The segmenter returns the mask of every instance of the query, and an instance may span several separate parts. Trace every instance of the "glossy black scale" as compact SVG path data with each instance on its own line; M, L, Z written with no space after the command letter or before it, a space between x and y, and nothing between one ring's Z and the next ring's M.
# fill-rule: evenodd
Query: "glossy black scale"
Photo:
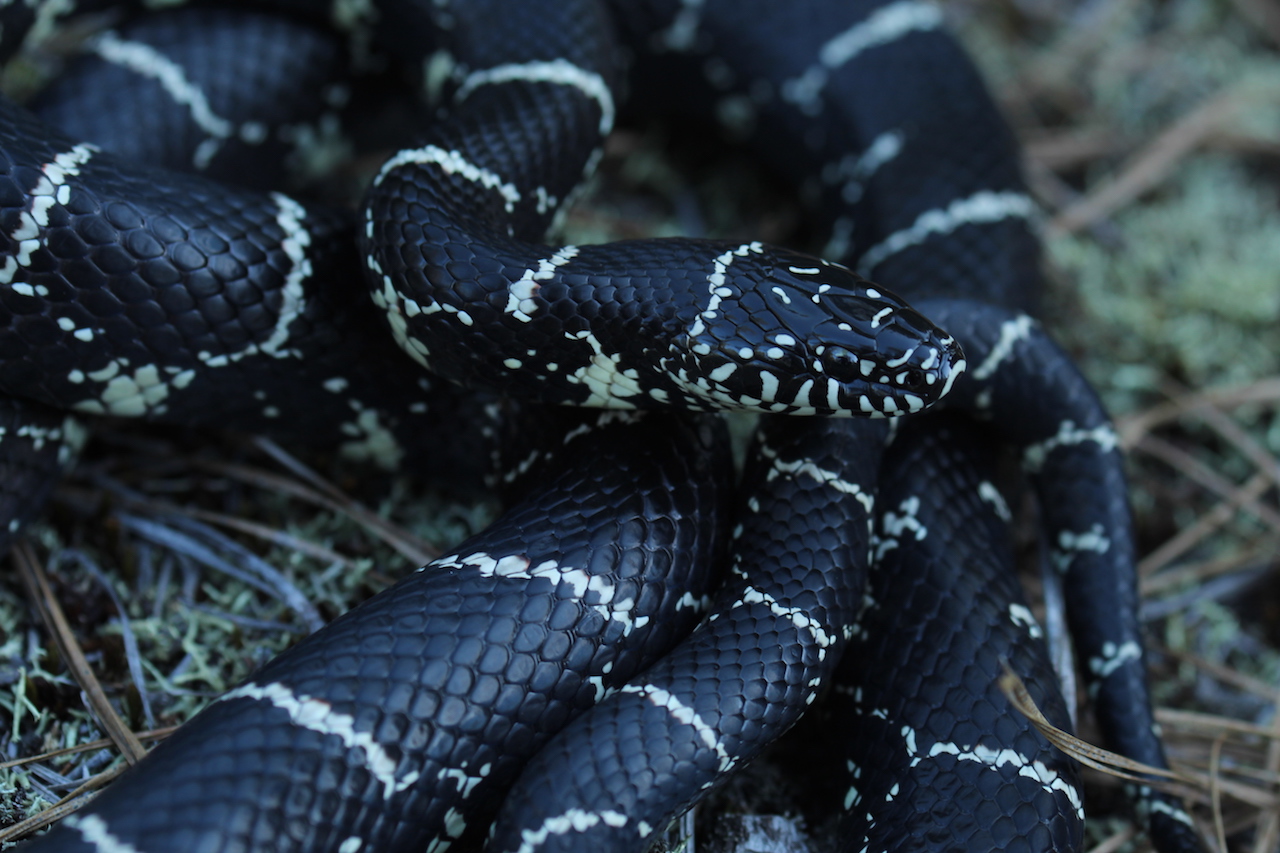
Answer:
M388 340L377 313L357 286L360 263L352 245L350 214L149 168L154 165L190 170L200 145L200 127L168 139L166 128L190 117L179 107L154 132L130 135L122 127L129 110L94 119L70 109L116 79L91 62L71 77L70 90L50 93L42 104L53 118L78 116L68 134L52 131L9 102L0 103L4 181L0 228L7 236L5 266L9 282L0 297L0 388L60 408L186 424L237 428L318 446L343 444L347 453L389 466L423 458L423 438L479 409L425 375ZM238 40L232 19L216 13L182 9L154 23L112 31L132 51L170 49L211 25L221 44L251 48L259 42ZM239 91L227 100L211 97L212 106L236 127L252 125L263 105ZM224 180L246 177L238 159L214 156L205 171ZM274 25L256 37L306 32L308 53L336 55L302 28ZM439 472L476 472L461 463L465 454L434 454ZM225 80L208 78L216 69L192 73L188 84L216 92ZM140 72L123 80L159 101L155 80ZM39 224L44 244L25 249L22 236ZM85 135L118 153L101 152L80 140ZM281 77L265 87L269 94L291 84ZM259 64L253 80L260 84L270 65Z
M1120 649L1140 649L1129 519L1121 464L1095 396L1067 359L1038 331L1016 346L991 377L1003 402L989 403L972 380L1004 327L1017 339L1018 315L993 308L1035 309L1041 282L1035 208L1019 175L1017 145L968 58L945 31L943 14L934 4L903 2L810 3L781 7L765 5L744 16L739 4L710 2L701 6L694 27L674 0L619 6L619 17L632 40L659 44L659 49L639 55L637 88L647 107L716 122L762 155L772 169L794 180L814 209L825 252L913 300L966 296L992 305L952 303L946 310L922 300L923 312L960 339L969 366L948 399L953 407L975 408L981 422L993 422L1015 446L1060 447L1038 479L1053 541L1063 534L1076 544L1100 523L1111 546L1105 555L1074 547L1068 563L1072 630L1081 657L1100 666ZM1098 704L1108 743L1120 751L1164 767L1140 655L1129 655L1100 686ZM1151 795L1161 806L1142 810L1159 850L1202 850L1186 812L1165 796Z
M726 26L718 3L705 4L693 19L677 20L682 11L688 11L673 3L654 13L651 30L645 36L662 35L657 44L659 51L680 57L682 37L691 36L686 47L696 65L705 62L705 49L718 52L732 73L706 76L699 66L697 78L730 82L713 92L713 99L735 93L769 89L751 85L775 72L782 79L773 83L803 78L812 66L817 47L851 21L848 16L837 26L826 16L835 13L878 19L878 14L905 14L908 22L917 21L898 36L873 43L878 54L888 54L892 66L897 57L903 58L895 77L874 78L881 97L861 98L865 108L855 106L857 121L843 119L836 107L846 102L860 103L857 76L831 74L816 111L808 108L809 100L788 101L762 95L756 115L767 120L758 123L778 133L776 143L766 143L765 152L789 158L782 168L817 177L808 192L837 217L831 231L833 252L856 264L861 260L893 287L914 288L917 293L934 293L933 286L959 288L961 292L988 294L1002 301L1023 297L1009 296L1019 286L1029 260L1035 260L1035 244L1027 227L1028 218L1015 197L1020 191L1007 132L994 115L976 77L947 38L931 26L918 25L929 21L931 7L916 3L816 4L798 11L789 9L785 20L767 18L768 10L756 10L759 14L741 15L741 8L728 17ZM448 174L442 180L435 165L424 170L431 174L389 170L375 189L364 218L356 227L367 242L382 247L356 263L363 263L377 299L381 297L393 330L412 353L414 345L406 330L415 316L465 325L461 315L469 310L466 302L451 303L452 311L425 299L412 306L393 297L397 285L387 279L392 275L411 279L415 274L425 279L446 273L459 279L491 276L498 267L517 273L530 272L533 283L544 262L565 274L564 281L574 272L574 258L564 247L538 246L513 249L503 235L508 226L512 233L539 235L589 159L607 109L598 92L588 97L581 86L535 83L527 85L478 85L464 96L453 93L465 109L458 110L467 120L476 122L439 130L432 140L440 151L431 154L437 166L448 164ZM677 727L670 733L599 745L590 736L587 744L592 748L599 746L607 753L615 749L633 767L654 767L655 757L670 754L668 737L680 739L689 748L689 765L672 764L674 778L655 777L657 793L638 789L618 795L637 807L637 814L623 813L592 800L594 810L581 810L567 823L542 824L553 828L582 826L585 834L574 840L567 831L543 833L542 842L592 846L594 835L584 830L596 829L607 834L626 826L630 844L639 838L642 826L653 832L673 807L689 802L712 777L715 765L736 763L791 722L821 683L799 683L793 673L805 671L781 665L784 659L790 662L793 655L822 658L825 665L835 656L818 654L804 645L800 626L811 619L807 601L792 612L784 606L785 621L769 607L767 617L746 607L742 614L707 623L728 658L695 652L693 664L679 654L660 664L655 673L677 668L688 681L686 670L701 676L722 666L745 671L763 664L766 685L758 689L768 700L750 705L752 726L726 712L724 719L730 721L728 731L707 730L710 739L735 743L735 756L724 762L701 734ZM539 60L556 61L558 51L539 53L567 33L580 35L586 40L572 44L573 58L590 57L605 44L590 25L595 10L560 21L553 18L525 22L521 39L493 39L490 25L501 17L493 12L476 12L478 5L465 8L461 18L443 6L388 3L378 8L382 39L428 55L457 63L457 75L441 92L449 97L451 85L466 88L466 75L476 68L495 68L528 58L518 50L530 50ZM327 795L313 801L314 789L304 787L291 799L281 799L302 810L310 809L306 820L287 818L274 811L252 812L255 829L238 838L253 837L261 846L274 848L281 832L290 839L306 838L303 824L318 816L326 834L323 845L364 844L366 835L352 834L346 838L339 837L350 826L379 821L379 787L363 776L358 783L365 786L345 806L335 809ZM843 158L854 148L869 152L885 133L891 134L903 114L917 129L925 117L953 115L931 101L944 96L929 80L938 70L954 84L947 106L975 109L989 123L952 122L946 134L903 134L898 153L879 164L887 168L868 171L869 179L854 188L846 178L856 177L857 167L847 174L833 158ZM173 828L165 808L137 810L136 802L124 794L108 794L102 799L101 826L84 816L59 834L68 839L68 831L79 832L82 839L105 827L113 832L118 824L126 835L135 821L156 821L167 826L156 830L161 839ZM173 789L185 791L192 810L177 825L184 833L193 821L220 828L228 824L224 818L232 807L200 789L200 782L188 776L177 776ZM740 617L744 624L768 626L772 632L780 625L789 632L789 639L801 639L799 646L780 647L778 653L749 648L735 632L722 630ZM461 824L473 825L465 797L431 805L432 829L423 831L439 839L461 832ZM581 346L575 356L549 355L552 343L564 347L564 329L576 334L584 328L573 324L581 321L566 308L556 307L555 312L566 313L568 325L554 326L533 348L533 355L550 372L549 357L562 358L567 366L584 364ZM472 287L488 312L510 314L511 296L520 308L525 292L513 293L511 276L504 274L502 282L488 282L489 289L464 283L462 288ZM699 276L717 272L716 260L731 268L734 258L750 258L755 252L748 245L716 247L698 268L690 264L679 274L695 284ZM240 778L228 787L236 788L243 782L248 788L261 784L270 786L282 773L291 773L282 754L273 749L256 753L263 773ZM922 215L943 211L942 219L954 223L954 228L926 230L919 243L910 243L888 254L876 247L893 247L892 237L910 228ZM809 527L808 519L794 515L772 519L778 525L759 533L785 541L789 536L810 544L822 535ZM599 340L585 342L600 347L589 360L602 370L594 378L608 380L636 369ZM504 176L516 190L520 200L512 201L509 212L501 192L495 192L493 181L452 159L449 152L466 155L458 159L471 165L503 164ZM261 713L261 704L271 697L266 684L243 688L249 692L216 707L210 719L233 712L239 705L253 709L245 713ZM275 723L290 734L282 739L295 741L301 747L294 755L301 765L310 765L326 753L295 726L284 725L277 714ZM1037 371L1045 366L1028 358L1026 351L1018 350L1016 366L1022 370L1011 373L1026 384L1014 386L1036 393ZM981 159L965 153L968 147L954 139L959 129L975 131L984 141L997 141ZM937 154L960 154L961 162L946 167L922 157L930 144L944 138L958 143ZM497 239L486 233L487 245L498 247L477 252L456 235L475 227L499 231ZM990 327L980 327L970 371L985 355L998 348L989 337ZM568 757L572 771L586 779L590 764L580 757L588 750L579 747L559 748ZM265 732L259 727L224 722L239 737L249 738L258 750ZM912 344L929 340L926 333L897 346L888 357L873 363L876 374L886 361L897 361ZM1127 683L1111 695L1118 708L1125 700L1144 697L1138 684ZM725 709L720 696L689 700L712 717ZM426 22L442 27L440 41L419 40L418 24ZM507 358L523 362L519 367L490 367L491 372L524 370L524 359L531 357L527 349L507 353ZM476 116L496 114L508 123L499 129L482 128ZM363 630L362 614L370 611L358 611L341 622L342 630ZM439 355L440 345L418 343L420 361L431 361ZM731 606L741 598L743 604L759 604L739 587L725 593ZM289 663L273 665L281 683L293 677ZM539 303L533 287L528 292L532 316L550 306ZM858 236L842 250L838 238L841 227ZM376 669L386 662L375 655L364 663L343 665ZM799 599L817 595L806 579L798 592ZM1187 846L1167 846L1168 838L1161 839L1161 847L1168 850L1195 850L1193 839ZM877 304L871 316L874 318L884 306L899 312L897 300ZM200 739L199 727L174 743L192 743ZM277 201L269 218L279 229L281 207ZM428 774L422 785L445 784L439 775ZM416 844L426 838L418 836L419 827L404 830ZM908 333L931 331L917 323L905 324ZM602 787L581 783L590 796L601 793ZM1140 673L1140 664L1125 668L1124 678ZM397 729L388 742L397 748L409 748L394 738L401 734ZM545 807L565 809L573 808L567 799ZM743 368L763 388L759 370ZM824 167L834 163L834 179L826 180ZM419 242L420 235L443 243L443 247ZM1044 433L1014 438L1020 441L1044 439ZM606 716L603 722L580 723L578 727L611 725ZM530 814L516 815L512 825L530 821ZM211 765L215 774L231 765L225 761ZM545 148L533 140L553 139L556 145ZM350 761L359 748L345 750L343 761ZM504 353L498 341L480 345ZM1019 403L1017 396L1000 407L1005 411ZM1142 735L1142 744L1153 744L1149 731ZM895 186L909 186L911 191L894 194ZM920 362L930 360L927 351L916 354ZM839 225L839 217L846 214L852 224ZM579 284L591 284L591 268ZM723 316L706 317L710 324L723 321ZM755 726L756 715L772 725ZM369 712L372 719L381 719L378 708ZM843 214L834 204L852 205ZM447 203L438 200L442 191L451 198ZM975 406L979 396L971 393L967 398ZM321 785L328 784L330 776L321 773ZM637 691L618 693L623 697L640 695ZM805 460L791 459L800 471ZM870 285L852 278L863 291ZM649 707L659 695L651 690ZM794 128L797 135L786 136L785 129ZM793 277L811 274L787 270ZM347 35L360 32L361 21ZM440 641L452 649L453 638ZM704 107L707 113L715 111L717 104ZM1017 318L1002 314L998 322ZM391 795L393 802L409 790ZM793 674L771 681L780 672ZM96 156L89 157L86 164L98 163ZM605 50L593 59L607 59ZM784 88L781 84L771 90L779 94ZM477 794L477 803L491 794ZM642 14L636 6L627 14ZM244 825L241 820L232 821L238 829ZM120 809L107 811L113 801ZM917 73L921 69L933 69L929 74ZM353 731L371 731L358 725ZM760 325L767 333L775 327ZM646 690L642 680L636 690ZM932 344L941 353L940 341ZM972 316L961 311L957 318ZM451 355L452 345L442 348ZM739 399L744 392L731 391ZM714 757L709 762L706 747ZM443 53L429 54L438 47ZM609 493L622 496L621 489ZM716 363L724 370L726 361Z
M889 293L880 294L848 270L753 243L644 241L604 247L548 246L539 242L554 212L591 167L617 110L619 52L598 4L574 2L560 10L561 18L533 14L497 57L490 22L513 11L475 1L453 9L440 46L456 69L448 121L385 163L369 191L360 246L369 259L370 287L398 342L425 367L469 387L537 395L542 401L592 406L886 415L922 409L936 400L963 357L953 340ZM842 310L826 303L841 298L863 302L870 317L885 310L896 322L883 326L840 324ZM848 350L875 370L837 374L825 371L823 345ZM792 323L786 305L803 300L819 306L830 322L821 329L821 344L811 340L819 321L807 316ZM790 387L777 390L763 372L788 374ZM742 328L766 338L758 347L737 333Z
M1024 601L1014 567L1008 508L998 490L994 449L967 419L945 415L909 423L892 441L883 464L875 540L877 553L866 603L823 717L830 728L859 731L864 737L847 739L840 759L852 779L838 836L841 851L986 850L990 851L1075 850L1084 842L1078 765L1049 744L1006 699L998 684L1006 666L1018 673L1042 711L1061 729L1071 725L1039 625Z
M851 264L865 264L887 283L910 293L978 295L1018 307L1033 304L1039 277L1031 204L1018 177L1013 141L965 58L939 28L942 20L928 4L866 3L839 7L840 25L830 23L836 7L819 4L785 10L769 27L713 3L700 7L694 39L682 43L674 3L646 19L650 7L622 9L636 40L664 45L647 64L679 72L653 86L665 96L678 78L685 103L709 116L734 96L749 95L772 132L754 137L758 148L775 153L773 166L785 171L835 175L812 181L828 203L846 206L860 239L840 250ZM1082 655L1101 654L1106 645L1138 644L1131 552L1125 550L1129 520L1119 466L1098 401L1068 360L1025 316L972 303L953 303L935 316L954 328L969 357L969 372L958 380L950 402L999 427L1006 441L1042 458L1038 468L1041 498L1052 507L1049 535L1074 537L1100 522L1116 534L1114 553L1100 561L1085 553L1069 561L1075 616L1091 626L1078 638ZM563 849L592 848L602 834L622 838L631 824L603 819L634 795L622 793L614 805L599 794L611 772L603 761L590 776L580 764L578 788L588 792L575 822L566 805L559 823L546 820L553 807L541 806L522 824L513 818L504 838L512 850L516 837ZM1108 734L1117 748L1164 763L1150 724L1150 705L1140 661L1128 661L1101 688L1104 721L1123 715L1123 724L1108 723ZM805 121L802 107L778 94L814 63L818 50L856 30L870 46L865 59L828 76L823 107ZM1184 813L1167 799L1150 826L1162 850L1200 849ZM848 161L873 154L884 139L892 139L898 150L854 182L858 169L841 170ZM851 136L862 144L834 158L826 142ZM1075 804L1067 797L1051 807L1062 809L1061 826L1078 820ZM586 736L561 747L562 755L593 750ZM685 780L684 795L692 799L701 783L696 775ZM592 716L578 723L577 730L610 725ZM945 828L950 806L937 802L936 820ZM975 686L956 682L958 704ZM1126 601L1119 619L1106 601ZM1072 489L1109 496L1100 502ZM1052 838L1029 839L1030 849ZM981 142L982 157L968 152ZM971 374L986 366L979 382Z
M1037 491L1043 525L1058 535L1049 537L1047 559L1063 577L1067 616L1077 657L1083 662L1099 724L1111 749L1157 767L1167 767L1147 683L1142 631L1139 621L1135 547L1123 459L1116 434L1097 395L1067 357L1031 320L993 307L936 299L923 301L926 310L956 327L962 340L989 347L1010 336L1017 338L1006 367L992 372L988 382L958 381L952 397L955 407L1009 413L999 419L1001 433L1022 450L1021 464ZM1163 850L1201 850L1196 831L1177 797L1147 789L1138 800L1156 848ZM1041 394L1027 395L1032 376Z
M28 850L77 850L100 822L116 840L140 850L417 851L484 828L504 789L531 755L568 721L663 653L698 619L718 566L727 520L729 458L722 423L651 414L571 417L554 465L540 465L526 474L527 492L498 521L423 569L298 643L155 749L141 766Z
M706 619L690 637L641 676L566 728L531 761L505 802L488 849L496 851L537 850L644 850L669 819L696 800L716 779L753 758L799 719L835 668L856 618L866 577L871 503L884 427L872 422L770 417L757 435L743 483L729 577L721 588Z
M323 160L341 156L344 147L335 121L350 92L347 81L350 60L335 34L275 14L194 6L128 19L90 38L66 69L27 105L42 119L76 139L86 140L136 161L208 175L222 181L263 191L303 187L306 178L315 178ZM187 109L175 109L175 93L191 100ZM225 70L230 56L235 56L236 73ZM111 111L101 110L102 103L112 103Z
M823 254L914 300L931 296L966 297L1031 311L1038 300L1040 245L1032 227L1031 200L1016 216L982 218L953 232L942 229L866 268L863 255L916 224L919 217L985 193L999 198L1025 194L1017 144L971 61L945 28L945 10L932 3L871 0L847 3L753 4L748 15L734 0L708 0L690 33L682 24L679 0L653 0L643 3L616 3L615 10L629 42L656 44L658 49L637 52L634 109L677 114L682 121L717 130L749 147L809 203ZM839 65L827 65L828 55L842 59Z

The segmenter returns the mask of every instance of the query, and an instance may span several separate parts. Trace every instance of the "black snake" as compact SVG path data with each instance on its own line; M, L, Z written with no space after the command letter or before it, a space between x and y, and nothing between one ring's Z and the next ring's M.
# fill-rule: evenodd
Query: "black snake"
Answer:
M58 448L62 409L289 433L287 413L304 412L309 436L408 465L425 451L413 441L454 410L403 392L436 385L375 330L383 320L412 360L469 387L532 394L542 400L636 409L747 409L767 412L734 527L729 521L723 440L714 421L632 411L555 417L537 429L519 422L517 444L548 430L511 479L521 497L495 526L298 645L213 706L44 843L112 849L437 849L474 842L505 799L490 842L494 849L643 848L677 811L792 725L831 677L845 645L875 637L863 599L881 424L780 415L916 413L939 398L993 422L1036 478L1082 655L1095 673L1104 728L1120 750L1162 764L1143 684L1141 650L1133 613L1132 550L1114 437L1086 384L1024 314L963 301L928 300L924 315L842 266L751 242L649 241L603 246L546 246L537 242L587 170L613 120L619 73L604 11L585 1L556 7L390 2L344 17L352 45L382 44L445 93L450 117L376 173L352 246L349 220L275 192L247 194L194 178L143 172L3 105L5 280L0 382L38 422L46 461ZM957 294L1023 309L1034 297L1036 248L1009 134L930 4L904 1L739 10L718 3L620 4L617 23L633 43L657 48L637 57L636 103L680 86L682 108L719 117L750 138L766 160L799 183L829 226L828 253L918 299ZM1047 839L997 792L979 802L1011 821L965 849L1070 849L1080 843L1080 797L1069 768L1027 732L976 731L962 744L902 712L894 727L909 765L877 799L859 773L850 781L848 850L919 848L935 820L963 824L904 792L912 770L949 754L957 780L981 764L1024 786ZM924 511L890 507L875 542L958 524L943 490L919 485ZM1198 849L1189 820L1172 799L1145 798L1152 833L1163 851ZM893 684L866 683L848 715L892 714ZM2 38L48 20L58 4L11 7ZM955 461L956 479L967 483L965 453L928 432L915 452ZM731 525L732 568L709 606L713 570ZM869 798L919 810L918 819L899 822L861 803ZM982 716L945 697L940 712L963 722ZM343 285L362 275L371 283L375 307ZM1008 624L1033 625L1003 597ZM893 459L911 459L911 440L898 439ZM953 566L970 546L946 548Z

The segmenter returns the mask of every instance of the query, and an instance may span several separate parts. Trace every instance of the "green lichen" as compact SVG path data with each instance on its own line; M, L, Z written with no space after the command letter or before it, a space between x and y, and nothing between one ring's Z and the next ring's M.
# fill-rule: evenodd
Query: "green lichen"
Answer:
M1194 159L1172 177L1157 199L1119 212L1113 219L1123 244L1117 249L1109 249L1087 236L1063 237L1050 243L1051 254L1078 295L1086 317L1076 344L1093 378L1102 388L1119 393L1130 392L1133 374L1148 376L1154 368L1194 388L1244 384L1280 370L1280 352L1274 332L1280 317L1280 238L1280 194L1273 185L1255 179L1245 166L1227 158L1206 156ZM1132 408L1131 403L1115 401L1120 409Z

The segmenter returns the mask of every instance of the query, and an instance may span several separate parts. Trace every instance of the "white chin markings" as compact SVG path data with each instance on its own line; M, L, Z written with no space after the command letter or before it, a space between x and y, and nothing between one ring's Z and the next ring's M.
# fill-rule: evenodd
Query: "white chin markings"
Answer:
M856 413L865 415L871 418L891 418L920 412L927 408L930 403L926 403L925 399L909 392L902 391L896 393L873 395L864 394L859 396L859 408Z
M944 386L939 395L940 398L944 397L949 393L956 378L966 371L967 363L965 359L961 358L954 362L951 369L946 378Z

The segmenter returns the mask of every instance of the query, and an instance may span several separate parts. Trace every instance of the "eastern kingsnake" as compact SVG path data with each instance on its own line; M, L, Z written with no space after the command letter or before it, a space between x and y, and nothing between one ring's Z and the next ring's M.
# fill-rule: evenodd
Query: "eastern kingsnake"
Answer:
M1121 751L1162 764L1143 679L1124 488L1113 436L1089 387L1025 315L965 301L930 300L925 311L964 344L968 374L954 340L895 297L837 265L755 243L658 242L554 247L536 243L590 166L615 113L616 51L603 10L584 0L549 6L388 2L344 17L351 44L394 52L449 104L448 118L376 173L352 251L348 221L275 193L247 195L194 178L139 171L3 105L0 228L7 236L0 387L41 404L110 414L288 432L285 414L301 413L314 440L345 440L399 464L422 457L412 441L440 411L405 393L433 383L375 331L381 313L411 359L465 385L560 402L631 408L744 409L767 411L733 534L730 576L703 615L727 520L724 447L713 420L634 412L561 416L512 478L525 495L492 528L294 647L202 715L44 843L112 849L435 850L476 840L501 803L493 849L596 846L641 850L674 813L793 724L824 686L859 626L882 424L778 415L915 413L940 398L992 422L1034 473L1081 650L1096 677L1103 728ZM637 101L684 80L682 107L771 130L751 137L763 157L800 183L830 225L829 252L918 299L953 294L1024 308L1034 297L1036 248L1010 136L931 5L915 2L814 3L797 7L719 3L618 4L617 22L631 43L655 49L638 57ZM1079 792L1048 746L1019 727L1017 746L934 741L903 711L904 749L1004 754L1015 777L1036 777L1029 799L1054 830L999 840L1010 849L1068 849L1080 840ZM949 849L928 826L945 808L889 829L857 814L866 784L853 782L850 849ZM918 470L955 458L957 482L969 483L965 449L932 432L894 442L894 463ZM1199 849L1181 806L1152 795L1149 826L1162 851ZM944 488L921 485L920 501L936 501L911 529L960 527ZM57 16L52 3L10 8L2 35L9 48L25 14ZM363 265L380 313L347 287ZM962 542L936 559L965 560ZM860 702L881 710L866 684Z

